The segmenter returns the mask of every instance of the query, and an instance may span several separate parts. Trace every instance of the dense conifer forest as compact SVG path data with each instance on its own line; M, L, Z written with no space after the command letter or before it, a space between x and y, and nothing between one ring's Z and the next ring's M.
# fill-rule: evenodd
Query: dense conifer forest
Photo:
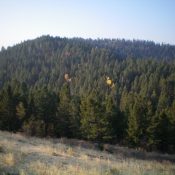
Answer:
M140 147L148 151L157 150L171 153L175 153L175 46L163 44L155 44L154 42L133 40L100 39L94 40L90 39L74 38L70 39L57 37L43 36L36 39L23 42L12 47L2 48L0 54L0 130L5 130L15 132L19 131L34 136L46 137L44 136L76 138L85 139L97 142L105 142L124 145L134 147Z

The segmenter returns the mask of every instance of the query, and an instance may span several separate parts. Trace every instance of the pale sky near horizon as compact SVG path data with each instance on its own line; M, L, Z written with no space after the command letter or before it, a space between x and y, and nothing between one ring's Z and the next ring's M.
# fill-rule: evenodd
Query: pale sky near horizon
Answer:
M118 38L148 40L161 43L167 43L175 45L175 0L85 0L20 0L0 0L0 14L1 18L0 33L0 47L4 46L7 47L28 39L32 39L43 35L47 35L65 37L101 38Z

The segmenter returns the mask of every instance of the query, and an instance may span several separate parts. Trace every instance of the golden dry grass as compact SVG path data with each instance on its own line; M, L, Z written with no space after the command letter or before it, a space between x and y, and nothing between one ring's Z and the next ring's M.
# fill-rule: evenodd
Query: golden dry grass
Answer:
M79 146L80 141L73 140L69 140L57 139L42 139L31 137L26 137L19 134L11 134L7 132L0 132L0 147L2 151L0 151L0 175L2 172L23 175L90 175L175 175L175 155L163 155L156 153L144 153L126 148L116 146L115 149L108 145L108 149L114 149L113 155L105 151L101 151L93 148L93 146L89 143L86 144L91 148L87 148L84 141L81 141L84 146Z
M6 153L8 154L4 154L1 158L1 162L6 166L9 167L10 166L14 166L15 165L15 161L14 154L12 153Z

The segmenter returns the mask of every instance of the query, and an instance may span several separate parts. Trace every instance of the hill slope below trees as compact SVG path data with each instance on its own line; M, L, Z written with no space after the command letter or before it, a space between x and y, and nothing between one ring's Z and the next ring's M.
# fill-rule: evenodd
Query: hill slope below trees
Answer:
M81 138L103 142L119 143L135 147L142 147L147 150L158 149L165 152L169 152L173 153L175 150L175 139L174 135L175 129L175 46L156 44L152 42L142 41L110 40L106 39L102 40L96 40L76 38L71 39L47 36L43 36L34 40L30 40L6 49L2 49L0 53L0 129L11 131L23 131L30 135L45 136L49 136Z
M94 144L80 140L54 139L41 139L33 137L26 137L19 134L13 134L6 132L0 132L0 174L5 175L13 175L11 174L22 175L67 175L71 174L80 175L114 175L118 174L123 175L142 175L146 174L153 175L174 175L175 171L175 165L174 163L175 159L175 155L164 155L156 153L149 153L145 154L145 152L137 151L117 146L105 145L105 150L101 151L99 149L95 148ZM113 154L109 153L109 150L113 152Z

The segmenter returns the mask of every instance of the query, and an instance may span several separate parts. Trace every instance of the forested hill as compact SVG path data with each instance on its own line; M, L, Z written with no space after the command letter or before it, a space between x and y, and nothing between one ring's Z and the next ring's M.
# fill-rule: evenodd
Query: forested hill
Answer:
M150 71L155 68L156 62L160 65L157 69L161 68L162 63L163 66L166 59L166 66L160 71L169 71L171 70L166 70L170 60L175 60L175 46L155 44L154 42L139 41L115 40L103 39L105 40L96 40L76 38L71 39L46 36L42 36L42 37L24 42L13 47L8 47L6 50L2 49L0 53L0 83L1 87L8 81L16 80L21 82L25 82L30 86L47 84L46 85L54 89L62 86L64 74L69 73L71 77L75 80L78 87L82 87L88 84L92 85L96 82L100 81L103 76L109 76L119 83L121 84L121 79L126 82L134 79L138 76L146 71ZM127 73L130 77L125 77ZM125 81L125 79L129 78L129 80ZM141 63L142 65L139 69L140 64ZM139 60L141 59L147 59L145 60Z
M76 38L70 39L57 37L43 36L34 40L30 40L6 49L2 48L0 54L0 129L4 130L15 131L21 130L31 135L48 136L46 135L83 138L91 140L119 143L135 146L145 147L145 149L158 149L171 152L175 152L175 139L174 135L175 131L175 46L156 44L152 42L143 41L113 40L106 39L102 40L97 40Z

